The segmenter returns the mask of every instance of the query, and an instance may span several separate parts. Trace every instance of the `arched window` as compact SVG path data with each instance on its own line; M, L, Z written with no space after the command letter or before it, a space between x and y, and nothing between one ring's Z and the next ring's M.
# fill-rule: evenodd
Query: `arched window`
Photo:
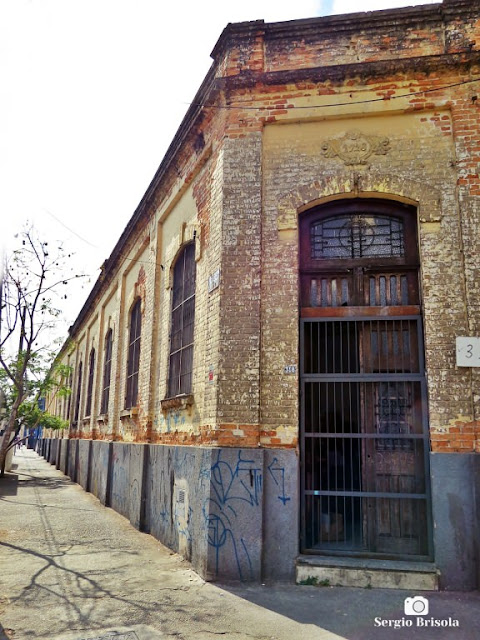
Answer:
M141 301L139 298L132 308L130 315L130 325L128 350L127 373L126 384L125 407L127 409L137 405L138 393L138 379L140 359L141 325Z
M111 374L112 356L113 336L112 329L109 329L105 337L104 354L103 383L101 405L101 414L105 414L108 413L109 397Z
M80 411L81 390L82 382L82 362L80 362L78 371L77 380L76 398L75 402L74 421L74 425L78 422Z
M87 388L87 392L85 412L86 417L91 415L92 403L93 385L94 379L95 357L95 350L93 347L90 352L89 363L88 381Z
M68 382L68 386L70 390L70 392L68 396L67 407L66 416L66 420L69 421L70 420L71 408L71 395L73 391L72 389L73 381L73 373L71 370L69 375Z
M195 259L195 247L193 243L186 246L179 255L174 267L173 278L173 290L171 320L171 334L169 368L168 396L173 397L178 395L191 393L192 389L193 352L194 331L195 299L196 264Z
M387 258L404 256L404 229L403 220L391 216L377 215L368 212L368 206L363 213L336 216L315 222L311 225L311 258L316 259L331 259L380 257Z
M400 203L371 199L340 200L314 209L303 215L300 221L301 235L300 257L302 278L301 306L305 308L359 306L381 307L419 305L418 284L418 253L416 229L416 212L413 207Z

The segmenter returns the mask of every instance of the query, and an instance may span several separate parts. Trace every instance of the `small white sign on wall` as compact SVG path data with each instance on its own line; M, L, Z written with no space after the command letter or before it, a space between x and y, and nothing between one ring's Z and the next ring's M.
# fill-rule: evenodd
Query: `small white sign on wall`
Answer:
M460 367L480 367L480 337L456 337L456 364Z
M208 281L208 292L210 293L219 287L220 281L220 271L218 268L213 274L209 276Z
M288 365L284 366L284 374L296 374L297 369L296 365Z

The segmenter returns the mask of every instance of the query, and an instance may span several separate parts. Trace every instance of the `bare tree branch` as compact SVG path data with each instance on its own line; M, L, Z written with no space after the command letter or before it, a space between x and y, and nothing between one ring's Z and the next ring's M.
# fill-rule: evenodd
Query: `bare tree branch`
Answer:
M63 386L62 379L55 379L52 372L50 359L52 351L45 346L45 336L55 325L61 310L53 304L52 295L60 296L58 288L82 275L65 276L67 256L61 246L50 255L47 242L42 242L34 228L30 227L18 235L19 249L15 249L6 264L2 281L0 307L0 372L4 372L1 380L8 382L6 389L9 400L8 420L0 446L0 471L3 471L6 451L12 436L19 428L19 410L24 417L27 404L38 412L38 400L50 390L52 403L56 395L55 388Z

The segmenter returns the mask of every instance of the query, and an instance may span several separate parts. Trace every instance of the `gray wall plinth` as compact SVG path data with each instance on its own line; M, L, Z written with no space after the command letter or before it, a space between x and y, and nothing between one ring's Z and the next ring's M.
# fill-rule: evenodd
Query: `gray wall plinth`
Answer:
M78 439L71 439L69 445L68 452L67 469L66 473L72 481L77 482L78 460Z
M299 551L299 470L298 457L295 450L275 449L266 449L264 467L264 498L265 504L263 570L263 579L274 580L295 580L295 561Z
M110 506L130 520L131 524L139 529L143 528L144 498L144 477L145 451L148 445L140 444L113 442L112 447L110 482L111 486L109 501Z
M210 580L221 579L249 581L261 580L264 450L223 448L214 449L176 446L150 445L146 472L145 511L145 529L164 544L186 557L203 577Z
M110 467L110 461L113 443L104 441L92 441L90 479L90 490L100 501L104 505L108 504L107 500L108 482Z
M137 529L141 529L142 527L144 500L144 466L146 462L146 452L149 445L141 444L132 444L128 446L130 458L129 463L129 497L128 516L131 524Z
M130 477L130 445L125 443L118 442L114 442L113 445L111 475L111 495L109 499L109 503L111 507L125 517L129 518L129 499Z
M89 440L82 439L78 441L78 467L77 482L87 491L89 491L89 475L90 467L91 447L92 441Z
M54 463L56 468L59 469L59 463L61 450L63 445L64 441L61 437L59 440L58 438L58 443L55 461Z
M70 444L70 439L63 439L60 449L60 453L59 457L58 468L67 476L68 453Z
M206 577L210 579L217 578L246 581L259 581L261 577L262 543L264 450L220 448L211 450L210 495L203 508L208 526L208 561Z
M53 465L55 463L57 452L59 439L54 438L50 440L50 445L48 455L48 462Z
M203 508L209 497L210 484L211 450L205 448L158 445L149 445L148 460L145 479L145 530L167 546L180 553L191 562L197 572L205 577L207 564L207 521Z
M432 502L434 529L435 562L440 571L440 588L447 590L475 590L479 585L478 581L480 544L478 538L478 527L480 499L480 489L478 482L480 475L480 454L455 454L431 453Z

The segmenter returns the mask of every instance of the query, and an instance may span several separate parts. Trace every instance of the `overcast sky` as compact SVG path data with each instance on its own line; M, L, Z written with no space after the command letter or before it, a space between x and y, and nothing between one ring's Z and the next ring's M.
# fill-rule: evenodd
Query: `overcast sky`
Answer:
M168 2L164 0L0 0L0 149L2 243L7 244L26 219L33 222L49 240L61 240L76 253L77 262L91 278L82 291L71 290L71 300L65 308L65 329L73 322L98 275L98 267L107 258L147 188L188 107L211 64L210 53L227 22L263 19L269 22L429 3L412 0L228 0Z

